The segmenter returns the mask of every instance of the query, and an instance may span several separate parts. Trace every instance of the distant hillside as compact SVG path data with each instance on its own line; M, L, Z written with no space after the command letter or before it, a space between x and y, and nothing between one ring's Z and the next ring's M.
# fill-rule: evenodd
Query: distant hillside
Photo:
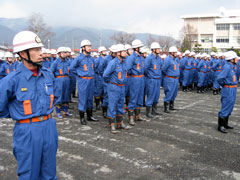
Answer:
M113 43L112 39L111 41L111 36L119 31L107 29L101 29L85 27L76 27L62 26L60 27L52 27L52 30L55 34L50 40L49 44L51 49L52 48L56 48L60 46L67 46L72 48L77 49L81 46L80 45L81 40L85 39L89 39L91 41L93 48L95 48L99 47L101 40L101 44L107 47L111 46ZM12 40L15 34L20 31L28 29L27 28L27 20L23 18L15 19L0 18L0 44L12 44ZM149 36L149 34L145 33L136 33L136 37L146 43ZM161 36L157 35L151 34L152 37L157 38ZM48 43L44 46L48 47Z

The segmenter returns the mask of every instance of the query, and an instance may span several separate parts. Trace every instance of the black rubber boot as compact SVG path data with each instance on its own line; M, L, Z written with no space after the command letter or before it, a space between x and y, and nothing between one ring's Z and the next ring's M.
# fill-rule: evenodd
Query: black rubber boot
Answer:
M225 122L225 118L221 117L218 117L218 131L220 131L222 133L227 133L226 129L224 128Z
M108 117L110 129L110 132L114 134L118 133L118 132L115 127L115 119Z
M233 129L233 126L228 125L228 122L229 116L225 118L225 123L224 127L227 129Z
M108 118L107 115L107 107L106 106L102 106L102 114L104 118Z
M100 103L100 97L95 97L96 110L101 110Z
M197 87L197 93L201 93L201 87Z
M82 125L86 125L87 123L84 116L84 112L80 111L79 110L80 122Z
M117 129L122 129L129 130L130 128L130 127L124 124L123 121L123 116L121 115L117 115L116 118L117 125Z
M157 112L157 103L153 103L152 108L152 115L162 115L162 114Z
M169 102L164 102L164 112L166 113L170 113L169 108Z
M89 121L98 122L99 120L93 117L92 110L93 109L88 109L86 110L87 114L87 120Z
M213 95L217 95L217 89L213 89Z
M134 111L130 110L132 111L129 110L128 113L129 123L130 124L128 125L135 126L134 115Z
M146 116L149 118L153 118L153 116L151 112L152 107L150 106L146 106Z
M174 101L170 101L169 109L172 110L178 110L174 108Z
M135 120L138 121L143 121L143 119L141 117L141 112L140 108L136 108L134 111L135 115Z

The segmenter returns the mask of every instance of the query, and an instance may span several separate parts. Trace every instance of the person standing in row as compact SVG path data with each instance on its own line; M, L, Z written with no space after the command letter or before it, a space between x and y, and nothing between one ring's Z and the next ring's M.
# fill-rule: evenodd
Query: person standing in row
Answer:
M13 40L13 49L14 53L18 53L22 61L16 70L0 81L0 93L2 97L0 99L0 118L4 118L11 117L15 122L15 126L13 132L13 152L18 164L17 174L19 180L31 180L46 179L57 180L56 173L56 156L58 145L58 135L56 125L56 121L52 118L54 94L53 90L55 79L52 72L42 66L43 59L41 49L43 46L39 37L34 33L30 31L23 31L16 34Z
M77 76L78 92L78 96L79 100L78 107L80 117L80 121L82 125L86 125L87 123L84 116L85 110L87 113L87 120L96 122L98 121L97 119L93 117L93 106L94 86L94 60L92 56L91 58L91 44L89 40L82 40L81 45L82 53L73 60L70 67L70 72L74 72Z

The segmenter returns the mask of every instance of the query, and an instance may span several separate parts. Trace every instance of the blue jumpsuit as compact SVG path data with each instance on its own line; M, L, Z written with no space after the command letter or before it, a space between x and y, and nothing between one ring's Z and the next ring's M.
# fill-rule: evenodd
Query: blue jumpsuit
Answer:
M78 94L79 102L78 107L79 111L85 112L86 109L93 109L93 105L94 87L94 74L95 76L94 67L94 59L93 57L89 55L87 56L83 53L82 53L74 59L74 60L71 64L70 68L70 72L76 73L77 77L78 90Z
M206 60L204 60L202 59L199 63L197 67L198 71L199 71L198 76L198 82L197 86L199 87L203 87L204 85L204 84L206 77L208 69L207 68Z
M230 115L231 115L235 102L236 98L237 88L238 81L236 75L234 71L233 66L230 62L227 62L223 67L223 68L222 72L220 72L217 78L218 83L222 86L221 97L221 102L222 106L220 111L219 112L219 116L224 118L229 116Z
M214 72L214 77L213 88L216 89L220 88L220 86L217 80L218 75L219 75L222 70L223 64L223 62L220 58L219 60L215 60L213 64L212 68Z
M113 58L111 55L107 55L104 59L103 64L104 65L100 66L100 67L99 71L102 75L106 69L108 64ZM103 107L107 107L108 105L108 97L107 90L108 82L107 84L104 80L103 84L104 96L104 98L102 104Z
M54 104L57 105L66 104L68 103L70 99L70 95L69 91L70 89L69 70L68 63L65 58L63 61L61 58L57 58L57 60L53 62L51 66L51 70L53 73L56 79L55 78L54 91L54 95L56 95L56 97L54 99Z
M177 61L175 60L174 60L170 55L166 57L162 66L162 72L164 77L163 84L165 95L164 102L167 102L174 101L177 95L178 89L178 82L180 74L179 65Z
M123 115L124 113L124 108L123 110L124 105L125 89L124 84L125 86L126 80L126 64L124 59L122 62L116 57L111 61L109 63L105 71L104 72L103 77L105 82L108 83L107 90L108 94L108 98L111 100L108 103L108 117L113 118L115 118L117 114L118 115Z
M183 71L183 79L182 86L186 87L187 86L190 84L190 72L192 68L191 61L191 59L190 58L186 56L187 57L185 57L181 60L181 64L180 66Z
M48 69L52 68L51 67L51 60L47 58L46 57L43 61L43 62L42 66Z
M130 76L129 81L130 85L129 87L130 93L130 97L129 101L128 108L130 111L134 110L143 106L143 101L144 91L143 86L144 88L144 77L143 79L144 73L144 58L136 53L137 52L133 52L129 57L126 63L128 75Z
M10 64L8 62L4 63L1 67L0 72L0 76L6 77L4 76L6 76L12 72L16 70L15 64L14 63Z
M70 85L69 95L71 100L71 95L73 92L75 96L76 88L76 78L75 74L71 73L69 73ZM74 59L68 57L67 59L68 65L69 69L70 67L70 66Z
M102 69L102 67L104 63L104 58L101 56L100 56L96 59L95 60L95 91L94 95L97 97L101 97L103 94L103 76L102 78L103 72L101 71Z
M5 77L3 71L1 74L1 67L5 65L6 62L2 60L0 60L0 80Z
M151 106L155 103L159 103L158 102L160 95L160 90L162 78L162 74L161 70L162 62L159 56L158 55L156 56L152 53L146 58L144 66L144 70L146 77L146 91L147 99L145 105L147 106Z
M0 82L0 93L2 97L0 99L0 118L11 117L16 123L13 132L13 153L17 161L18 165L17 173L19 177L19 180L26 180L51 179L56 180L56 156L58 144L58 135L56 125L56 121L50 116L53 111L53 101L54 97L53 94L54 78L51 72L44 68L38 69L38 76L33 76L32 71L28 70L22 62L14 73L10 74ZM37 120L42 120L38 122Z

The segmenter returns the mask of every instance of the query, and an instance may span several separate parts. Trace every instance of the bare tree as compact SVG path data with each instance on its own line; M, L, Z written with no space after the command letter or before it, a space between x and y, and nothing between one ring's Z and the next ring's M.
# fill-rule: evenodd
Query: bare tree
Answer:
M195 43L197 36L196 31L190 24L186 24L180 31L180 36L181 46L181 50L184 51L187 49L192 50L193 45L197 43L196 41Z
M147 45L150 46L152 42L158 42L162 48L163 51L168 51L168 50L170 47L171 46L175 44L175 41L172 37L168 36L159 36L158 38L154 38L150 33L149 36L147 40Z
M51 31L51 27L50 27L44 22L43 17L40 13L33 13L28 20L28 29L31 31L35 32L41 39L43 43L43 44L47 45L49 41L49 39L55 34Z
M136 38L135 34L127 33L123 32L119 32L117 33L116 33L112 36L109 38L112 40L116 43L119 44L117 43L126 44L131 44L134 39Z

